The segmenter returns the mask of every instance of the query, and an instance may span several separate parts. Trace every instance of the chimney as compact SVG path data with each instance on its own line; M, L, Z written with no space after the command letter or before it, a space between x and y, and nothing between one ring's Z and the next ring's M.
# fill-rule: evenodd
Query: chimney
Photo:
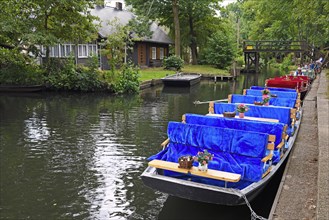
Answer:
M122 11L122 3L120 2L116 2L116 9L120 11Z

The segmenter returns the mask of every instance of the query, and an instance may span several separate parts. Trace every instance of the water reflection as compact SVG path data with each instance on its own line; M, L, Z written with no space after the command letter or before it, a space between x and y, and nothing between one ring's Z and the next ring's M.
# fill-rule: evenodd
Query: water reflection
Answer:
M166 131L168 120L180 121L182 114L187 112L205 114L209 110L207 105L193 105L194 100L206 101L226 98L229 93L241 93L242 89L255 84L255 80L263 83L262 76L242 75L238 81L222 82L203 81L192 88L178 89L158 87L143 91L140 95L132 96L113 97L107 94L58 94L48 93L19 96L15 95L0 94L0 171L1 178L0 217L6 219L167 219L176 216L182 217L176 208L194 207L195 203L171 197L145 187L139 177L147 165L147 157L158 152L162 141L166 139ZM214 207L207 205L201 205L207 207Z

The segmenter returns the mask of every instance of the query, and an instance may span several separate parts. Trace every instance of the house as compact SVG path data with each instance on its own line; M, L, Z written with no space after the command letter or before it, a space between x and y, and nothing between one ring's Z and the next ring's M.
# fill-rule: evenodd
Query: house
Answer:
M74 54L77 64L85 64L90 56L97 54L99 61L99 65L101 69L106 70L110 68L109 65L108 58L100 54L101 47L99 43L101 39L105 39L108 35L112 34L112 27L108 24L115 19L121 24L124 25L128 24L129 20L133 19L136 16L131 12L122 9L122 3L117 2L115 7L97 7L89 12L95 16L99 17L100 21L100 26L98 30L98 38L96 41L85 44L84 43L78 44L74 44L68 43L54 46L50 48L50 57L64 58ZM149 38L145 38L139 41L134 42L133 50L127 54L127 58L131 59L133 63L141 67L157 67L162 65L163 59L169 55L169 45L174 43L165 32L154 22L150 25L150 29L153 35ZM46 50L43 46L41 50L44 55Z

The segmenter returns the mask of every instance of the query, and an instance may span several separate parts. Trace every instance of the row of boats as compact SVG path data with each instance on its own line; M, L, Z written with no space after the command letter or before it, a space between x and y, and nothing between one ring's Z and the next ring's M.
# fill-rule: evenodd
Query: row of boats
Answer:
M302 116L302 102L307 93L314 78L307 76L286 76L267 79L264 87L254 86L244 90L243 94L234 94L230 95L227 102L209 102L209 113L204 115L188 114L183 115L181 122L169 121L167 131L168 139L162 143L163 150L148 158L149 162L141 177L145 185L159 191L175 196L187 199L210 203L226 205L240 205L245 204L254 199L267 185L287 159L293 147L299 129ZM210 156L204 162L208 167L207 171L200 170L198 160L192 160L204 152L208 152ZM248 111L244 112L244 117L240 119L237 109L241 104L247 107ZM264 99L269 97L269 105L255 103ZM182 166L181 158L189 158L183 163L189 162L190 166Z

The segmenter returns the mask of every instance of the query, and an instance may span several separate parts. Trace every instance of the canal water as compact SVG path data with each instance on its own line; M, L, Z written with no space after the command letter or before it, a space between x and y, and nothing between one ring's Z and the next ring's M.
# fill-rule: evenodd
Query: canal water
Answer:
M206 101L227 98L228 94L239 93L252 85L262 85L269 74L242 74L237 81L223 82L203 81L190 88L169 88L161 86L145 90L138 95L115 97L107 94L93 93L58 93L0 94L0 219L146 219L250 219L250 212L247 206L231 207L195 202L174 197L155 191L144 186L140 177L147 165L147 158L161 150L160 144L166 139L166 130L168 121L180 121L183 113L192 113L207 114L208 105L193 105L194 100ZM251 204L258 214L267 217L271 207L279 180L275 183L268 186L265 193Z

